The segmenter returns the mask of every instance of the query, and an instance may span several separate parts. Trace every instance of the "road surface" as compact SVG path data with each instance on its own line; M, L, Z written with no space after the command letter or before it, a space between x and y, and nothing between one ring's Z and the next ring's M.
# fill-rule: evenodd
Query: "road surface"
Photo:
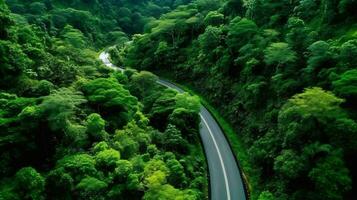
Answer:
M215 200L246 200L246 194L242 176L230 146L219 125L205 107L202 106L199 114L201 119L200 134L204 148L209 170L210 192L210 199ZM108 53L102 52L99 57L105 65L116 70L124 71L123 69L115 66L110 62ZM181 88L167 81L161 79L157 82L164 86L175 89L179 92L185 92Z

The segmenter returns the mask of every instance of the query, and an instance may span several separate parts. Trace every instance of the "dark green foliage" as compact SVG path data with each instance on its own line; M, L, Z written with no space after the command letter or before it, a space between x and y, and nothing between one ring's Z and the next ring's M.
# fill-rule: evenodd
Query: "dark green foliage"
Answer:
M162 136L162 140L163 146L164 148L173 152L185 153L187 152L188 144L187 140L184 139L181 131L177 129L174 125L169 124L166 129L164 133L164 136Z
M346 98L348 100L350 100L350 98L355 99L356 99L357 95L357 83L356 85L357 77L357 70L355 69L347 71L341 75L339 79L333 82L334 91L339 95Z
M34 1L16 0L7 2L14 13L21 14L30 22L44 27L49 30L54 35L62 32L69 25L79 30L83 33L82 37L98 46L111 44L115 41L119 41L118 34L123 31L127 34L133 34L142 32L146 23L156 18L178 6L189 1L180 2L171 0L167 1L125 1L116 1L108 0L104 1L90 0L76 0L70 1L48 0ZM68 33L62 37L70 39L78 45L81 44L80 40L74 40L73 36L79 36L74 32ZM2 24L6 25L11 22L2 16ZM1 8L2 12L8 12L3 2ZM7 32L2 29L1 36L6 36Z
M156 81L159 79L156 76L149 72L142 71L139 73L135 74L132 76L130 78L129 90L130 90L132 94L140 98L141 99L153 93L157 85Z
M177 108L179 109L175 109L169 117L169 123L176 126L182 133L185 138L189 140L190 140L194 139L197 135L198 125L200 121L199 115L195 111L189 110L182 108Z
M278 67L282 65L294 62L296 59L295 53L289 48L287 43L272 43L265 51L265 62L269 65L275 65Z
M83 90L89 101L96 110L104 116L108 118L109 121L117 120L116 124L117 123L120 125L124 125L130 120L131 120L137 109L137 98L133 96L120 84L115 79L107 78L100 78L91 81L83 85Z
M153 70L162 75L175 80L196 90L211 103L232 123L248 152L249 161L255 170L245 172L252 185L252 199L354 199L352 189L357 179L355 152L356 136L356 76L355 65L357 56L356 33L356 15L352 11L357 5L352 1L321 1L305 0L301 1L231 0L206 2L199 0L188 5L180 7L148 25L150 29L144 34L133 38L133 42L124 47L119 59L127 66L142 70ZM165 131L166 142L153 137L160 147L168 148L166 144L172 144L173 151L180 151L185 139L190 141L190 121L194 122L197 118L187 110L175 108L173 94L165 90L164 95L152 101L150 120L162 122L153 126ZM190 11L198 18L203 15L203 24L196 23L196 30L189 26L193 16ZM167 122L163 120L168 113L172 114ZM336 181L331 176L337 176ZM179 131L183 137L179 137Z
M0 38L1 40L9 38L8 37L9 31L8 32L9 26L13 23L9 16L9 12L10 13L7 6L4 1L5 0L0 0L0 22L1 26L0 31Z
M106 189L108 185L104 182L95 178L91 177L86 177L80 181L76 187L76 190L79 192L78 199L83 199L96 200L105 199L104 197L105 193L105 189Z
M105 127L105 120L103 120L99 114L93 113L87 117L87 126L86 124L87 129L87 133L92 137L94 141L100 141L105 139L107 133L106 133L104 129Z
M162 94L162 95L157 98L154 103L150 112L150 116L151 114L150 120L154 127L160 128L158 129L163 131L167 124L167 121L168 117L175 108L175 100L176 92L170 89L165 89Z
M167 136L171 141L166 145L154 138L158 135L165 135L149 125L149 116L151 124L162 124L158 120L169 121L169 117L175 109L190 109L189 116L197 116L197 101L188 95L178 98L176 91L163 93L161 88L156 82L158 77L148 72L138 72L134 70L127 70L123 73L104 67L97 58L97 47L109 43L118 45L111 50L112 57L125 56L126 52L121 47L127 47L130 34L141 32L145 24L164 13L187 1L178 2L170 1L125 1L69 0L63 1L45 0L37 1L8 0L9 7L15 14L9 11L3 0L0 0L0 77L0 161L0 199L27 200L56 199L141 199L149 195L164 197L175 195L181 198L205 199L208 193L199 191L198 187L205 192L207 188L207 182L204 178L200 185L188 185L193 176L193 169L203 177L207 177L203 159L193 159L192 155L203 157L202 152L191 147L198 146L198 121L190 121L190 131L195 139L189 142L185 138L184 134L177 130ZM158 103L159 98L168 98L172 107L167 110ZM159 119L152 119L151 110L160 114ZM162 56L165 51L164 45L157 55ZM159 188L167 189L163 195ZM167 129L164 123L161 130ZM169 143L175 148L168 148Z
M45 199L44 196L44 186L45 182L43 177L34 169L30 167L20 169L16 174L15 177L15 190L20 193L17 194L22 197L24 199L34 199L38 200Z
M162 1L154 0L68 0L64 1L50 0L8 0L9 9L17 15L11 14L4 1L0 0L0 129L1 166L0 197L13 199L205 199L205 175L202 160L198 159L193 150L198 145L199 103L197 98L157 86L157 77L148 72L139 72L129 69L122 74L103 67L96 59L94 49L108 45L116 45L110 49L111 57L118 66L157 71L196 89L232 123L248 152L248 158L254 169L245 173L253 188L252 199L266 200L277 199L353 199L352 188L356 187L357 167L355 156L357 151L356 76L357 51L356 32L356 2L349 0L303 1L231 0Z
M87 154L76 154L74 155L70 155L66 156L58 161L56 165L56 168L61 169L63 169L73 177L75 181L76 181L80 180L83 176L87 175L91 176L96 175L97 171L95 167L95 161L93 157Z
M210 26L208 25L214 26L218 26L222 24L223 24L224 20L224 15L220 13L219 13L216 11L212 11L208 13L204 19L204 22L206 26Z
M112 79L99 78L91 81L87 83L83 86L83 90L88 97L88 99L91 103L99 105L103 105L104 108L110 109L114 109L120 111L129 112L137 103L136 98L130 95L129 91L125 90L122 85L117 82L116 80Z
M70 174L66 173L63 168L59 168L59 169L54 170L49 173L46 178L46 191L47 195L52 197L56 197L59 199L69 199L71 195L71 192L74 186L73 185L74 181Z
M69 121L75 113L78 105L87 102L84 98L81 93L72 91L66 88L61 89L56 91L52 94L44 98L43 102L38 106L38 111L48 122L51 129L55 131L61 129L67 128Z
M16 84L17 81L22 72L31 64L31 60L24 54L19 45L11 43L12 42L0 40L0 59L1 65L0 72L0 76L4 78L0 81L0 87L2 88L6 88L10 86L12 84Z
M309 173L309 177L314 183L318 193L322 194L324 195L317 198L332 199L343 199L343 194L347 191L351 189L351 180L349 176L349 171L345 168L343 159L341 151L335 151L337 152L332 152L325 158L321 160L317 163L315 168Z
M246 40L252 37L256 33L258 28L255 23L255 22L245 18L237 17L230 22L229 26L229 30L227 36L227 45L233 49L238 49L244 44Z

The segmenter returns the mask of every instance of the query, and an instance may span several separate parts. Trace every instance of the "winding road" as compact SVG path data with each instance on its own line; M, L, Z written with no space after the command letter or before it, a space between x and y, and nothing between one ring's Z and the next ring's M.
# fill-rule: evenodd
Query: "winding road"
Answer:
M247 199L245 187L244 187L242 175L229 144L224 134L216 121L205 107L202 106L199 114L201 119L200 134L204 148L209 170L210 192L210 199L215 200L245 200ZM108 52L102 52L99 57L106 66L116 70L124 71L123 69L115 66L110 62ZM182 89L170 82L160 79L157 83L164 86L175 89L179 92L185 92Z

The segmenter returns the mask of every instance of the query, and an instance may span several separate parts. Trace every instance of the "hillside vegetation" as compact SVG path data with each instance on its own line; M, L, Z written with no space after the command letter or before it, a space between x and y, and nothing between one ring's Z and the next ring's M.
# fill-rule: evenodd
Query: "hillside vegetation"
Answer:
M229 130L229 135L236 154L248 183L252 200L330 200L355 199L353 188L357 188L357 67L357 1L351 0L91 0L0 0L0 199L12 200L25 199L138 199L155 200L208 199L208 181L206 165L199 139L199 99L186 93L181 94L156 84L157 77L148 71L178 82L195 91L222 115L229 123L215 113ZM127 69L122 73L106 68L98 59L98 51L109 46L112 62Z
M95 46L109 43L111 39L120 40L121 35L128 37L132 32L139 31L142 27L135 23L126 24L128 30L120 27L118 21L106 22L113 13L118 14L120 9L127 9L122 5L138 6L137 10L143 10L148 5L154 6L154 2L125 2L115 7L118 1L8 1L10 8L16 13L11 13L4 1L0 0L0 151L0 199L10 200L75 199L91 200L112 199L145 199L149 200L166 199L208 199L207 170L199 139L199 103L198 99L185 93L181 94L156 84L157 77L149 72L130 70L121 73L107 68L99 61ZM113 8L110 12L100 6L105 5ZM145 10L150 17L149 9ZM109 29L101 29L104 25ZM108 23L115 28L109 27Z
M294 0L273 1L267 0L228 0L224 1L214 0L208 1L198 0L186 5L180 6L149 24L150 28L145 33L133 36L133 42L124 48L112 49L112 56L118 64L134 68L153 71L185 84L193 88L212 103L234 126L248 153L249 161L254 168L245 171L252 187L253 199L342 199L353 199L352 188L356 187L357 171L356 155L357 151L357 103L357 73L356 69L357 57L356 1L348 0L325 0L321 1L307 0L298 1Z
M5 0L9 7L16 17L35 25L46 31L48 34L58 36L66 26L70 26L81 31L85 38L90 44L90 46L102 47L106 45L125 40L132 34L136 33L140 33L144 30L146 25L160 16L160 15L169 11L181 4L187 3L191 0L166 0L164 1L158 0L72 0Z

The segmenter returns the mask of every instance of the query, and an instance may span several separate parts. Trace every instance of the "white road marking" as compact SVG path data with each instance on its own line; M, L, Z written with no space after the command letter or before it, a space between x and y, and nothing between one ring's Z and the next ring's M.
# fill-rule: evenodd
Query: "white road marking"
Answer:
M227 200L231 200L228 179L226 171L220 150L219 149L216 141L213 135L212 131L209 126L207 122L204 118L202 114L200 112L199 114L200 116L208 130L211 137L213 141L219 157L220 162L223 172L225 183L226 190L227 194ZM157 82L162 85L170 88L170 86L168 84L158 81Z
M216 141L210 128L208 124L201 113L199 113L200 116L208 130L211 137L213 141L219 157L220 162L223 172L225 183L226 190L227 194L227 200L231 200L230 192L227 174L226 171L222 157L221 153L219 149ZM123 72L124 70L121 68L115 66L111 63L110 62L108 56L109 58L109 54L106 52L102 52L101 56L100 54L100 58L104 63L106 65L112 68L116 68ZM164 86L171 88L170 85L168 85L159 81L156 82Z
M229 200L231 199L230 195L230 191L229 186L228 179L225 167L224 168L224 164L221 153L218 147L217 143L209 126L208 125L208 124L204 118L201 113L199 114L201 118L206 126L213 141L219 157L221 165L223 172L226 188L227 196L227 200Z

